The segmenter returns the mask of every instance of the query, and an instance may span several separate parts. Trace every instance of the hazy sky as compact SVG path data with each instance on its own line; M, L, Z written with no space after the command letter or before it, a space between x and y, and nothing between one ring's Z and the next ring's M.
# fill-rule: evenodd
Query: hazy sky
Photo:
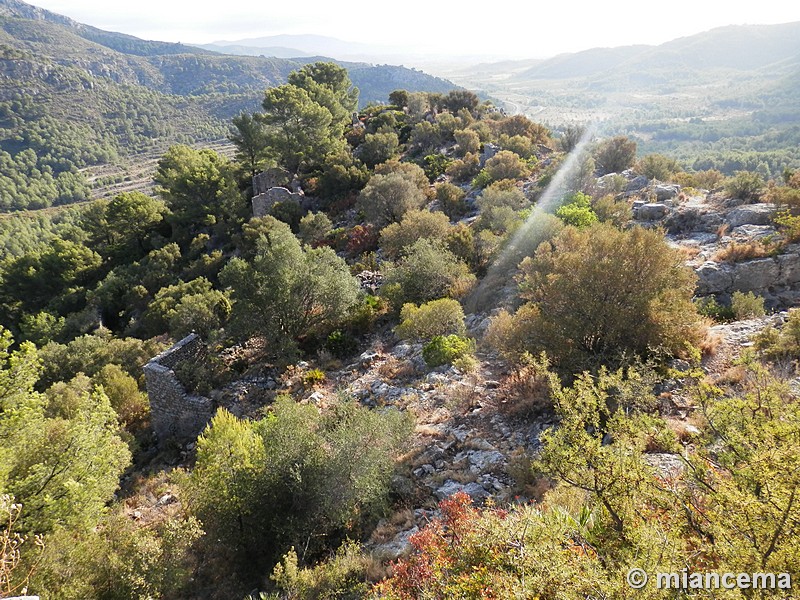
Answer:
M728 24L768 24L800 21L800 3L795 0L673 0L651 3L640 0L550 0L543 2L527 2L521 6L509 2L449 3L426 0L403 0L395 2L309 0L270 2L247 0L228 0L221 2L170 0L32 0L33 4L100 28L127 33L148 39L201 43L287 33L307 33L325 35L348 41L404 47L406 51L504 55L519 57L536 58L601 46L606 47L643 43L656 44Z

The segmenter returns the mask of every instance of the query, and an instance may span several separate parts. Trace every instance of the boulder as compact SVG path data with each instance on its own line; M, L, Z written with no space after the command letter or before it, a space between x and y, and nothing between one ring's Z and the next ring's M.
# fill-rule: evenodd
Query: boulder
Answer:
M778 261L772 258L763 258L737 263L734 266L733 277L733 290L744 291L742 292L752 291L765 292L768 288L777 286L780 272Z
M787 286L791 286L800 283L800 253L793 252L780 255L777 258L780 271L779 281L780 285Z
M636 212L636 219L644 221L655 221L663 218L669 213L669 209L664 203L649 203L641 205Z
M661 184L654 186L653 190L659 203L676 197L680 193L681 187L675 184L670 185L664 184Z
M777 230L773 227L769 225L752 225L748 224L735 227L731 230L729 236L739 241L758 240L777 235Z
M633 192L638 191L644 189L649 185L649 181L646 177L639 175L630 180L626 186L625 192Z
M724 219L731 227L738 227L744 225L770 225L776 210L775 204L755 204L742 206L730 211Z
M712 261L707 261L701 265L695 270L698 277L697 286L697 294L702 296L727 292L733 284L733 275L731 265L724 263L719 263Z

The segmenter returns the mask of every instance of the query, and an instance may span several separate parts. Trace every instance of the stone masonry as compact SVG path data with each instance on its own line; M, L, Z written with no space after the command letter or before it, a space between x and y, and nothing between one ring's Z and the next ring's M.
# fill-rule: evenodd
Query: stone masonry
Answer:
M200 337L192 333L164 352L151 359L143 368L150 405L152 425L160 444L169 439L184 440L196 437L210 420L214 413L214 405L212 399L188 393L177 377L173 369L183 362L195 362L206 359L206 348Z
M292 192L288 189L283 187L273 187L264 192L253 197L252 201L253 217L262 217L268 215L272 207L279 202L293 202L300 204L304 198L303 192Z

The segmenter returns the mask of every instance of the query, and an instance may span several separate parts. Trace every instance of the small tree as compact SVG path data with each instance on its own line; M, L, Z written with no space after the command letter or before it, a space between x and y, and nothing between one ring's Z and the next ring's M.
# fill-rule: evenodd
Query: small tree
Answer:
M395 259L400 256L419 239L427 239L442 242L446 239L451 228L449 220L445 214L438 212L431 212L424 210L413 210L406 213L399 223L393 223L382 230L380 244L389 259Z
M390 132L388 133L382 133L366 134L364 142L359 147L357 151L358 156L368 167L372 168L376 165L388 161L397 154L399 146L399 139L396 133Z
M633 166L636 156L637 147L636 142L624 136L616 136L600 144L594 154L595 162L601 176L610 173L623 171Z
M267 234L258 241L256 254L250 262L237 257L230 261L220 274L221 283L230 288L233 305L230 327L242 337L261 335L273 343L273 351L279 355L282 348L290 353L299 338L317 334L324 335L333 330L357 302L359 288L357 282L350 274L346 264L331 248L308 249L303 247L287 226L270 217L266 217L270 226Z
M448 298L444 298L425 303L419 306L409 303L403 306L400 313L401 323L395 329L396 336L405 339L428 340L436 336L445 336L453 334L463 336L466 332L464 321L464 313L460 303L456 300Z
M413 181L399 173L393 173L386 175L374 175L359 196L357 207L362 211L368 221L381 227L400 220L404 214L410 210L422 208L426 199L424 195Z
M514 326L505 330L514 332L514 339L523 340L522 347L534 355L545 349L559 367L570 374L588 368L616 362L626 355L649 356L655 351L668 354L681 353L688 343L697 342L701 329L701 323L692 300L696 279L678 252L669 247L659 233L638 228L622 231L608 224L596 224L581 230L568 226L551 242L542 243L533 257L526 258L521 264L519 277L521 296L527 302L512 319ZM506 345L501 334L499 342L500 349L511 349L512 345ZM507 317L497 318L497 326L501 329Z

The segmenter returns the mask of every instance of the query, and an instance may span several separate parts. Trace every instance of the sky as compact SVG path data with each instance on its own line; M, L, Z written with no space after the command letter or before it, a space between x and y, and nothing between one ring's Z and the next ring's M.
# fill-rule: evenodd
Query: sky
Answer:
M32 0L33 4L100 28L126 33L147 39L188 43L205 43L281 34L318 34L353 42L391 46L409 53L463 55L480 55L515 58L540 58L597 47L610 47L634 44L658 44L725 25L786 23L800 20L800 2L789 0L729 0L672 0L649 4L641 0L552 0L514 5L510 3L448 3L425 0L404 0L400 2L378 2L346 0L299 0L295 2L261 2L250 0L228 0L221 2L170 0Z

